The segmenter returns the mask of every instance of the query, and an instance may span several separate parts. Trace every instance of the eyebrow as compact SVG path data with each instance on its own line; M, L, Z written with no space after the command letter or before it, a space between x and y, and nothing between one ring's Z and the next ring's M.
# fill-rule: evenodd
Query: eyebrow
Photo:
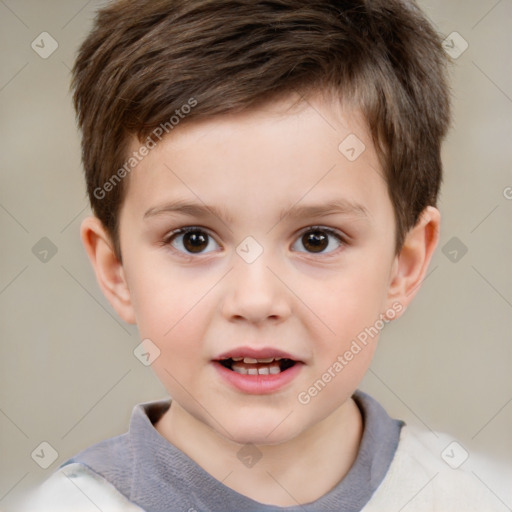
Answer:
M178 213L194 217L203 218L213 215L228 222L232 222L232 218L224 207L209 206L205 204L197 203L181 200L175 200L167 203L163 205L154 207L147 210L142 218L146 219L150 217L168 213Z
M291 218L314 217L319 217L331 215L339 215L339 214L364 218L369 218L369 213L367 208L360 204L346 199L336 199L315 205L294 205L280 211L279 221L288 216Z
M302 205L295 204L284 208L280 211L278 222L288 216L293 219L307 217L320 217L332 215L342 215L353 216L357 218L366 219L370 216L366 207L361 204L345 199L332 199L321 204ZM143 216L144 220L148 218L163 214L172 213L177 213L198 218L205 218L213 216L217 217L227 223L232 223L233 218L225 208L209 205L181 200L176 200L165 204L148 209Z

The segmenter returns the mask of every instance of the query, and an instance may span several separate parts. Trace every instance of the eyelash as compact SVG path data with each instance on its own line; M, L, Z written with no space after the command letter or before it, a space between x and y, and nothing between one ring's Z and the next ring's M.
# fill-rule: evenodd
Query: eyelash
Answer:
M331 257L336 256L339 251L343 246L348 245L346 238L339 232L331 228L320 226L310 226L300 231L297 237L297 241L301 239L305 234L310 232L319 231L323 232L332 237L339 243L339 247L327 253L319 252L321 253L314 253L306 251L297 251L300 252L304 252L307 254L314 256L316 255L323 258L327 258Z
M175 252L181 256L190 260L197 259L197 257L209 253L194 253L184 252L173 247L171 244L177 236L186 234L192 232L200 232L205 234L210 238L215 239L208 231L208 230L199 226L187 226L174 230L167 235L162 242L161 245L168 246ZM316 225L314 226L310 226L302 230L297 236L297 240L301 239L307 232L321 231L335 238L339 243L342 246L348 245L346 238L339 232L331 228ZM305 254L318 256L322 258L329 258L336 254L341 249L339 247L328 253L321 252L317 253L306 251L297 251ZM218 242L214 241L219 245Z

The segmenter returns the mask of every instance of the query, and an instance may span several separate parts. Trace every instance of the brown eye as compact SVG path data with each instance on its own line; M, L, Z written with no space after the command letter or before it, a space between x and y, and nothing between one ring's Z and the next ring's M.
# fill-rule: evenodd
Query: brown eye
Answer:
M183 244L186 249L190 252L196 253L200 252L206 248L208 244L208 239L207 241L208 236L203 233L199 231L194 232L190 232L185 234L183 238Z
M197 254L207 252L211 252L210 250L206 251L213 241L213 238L208 233L201 229L191 227L193 228L184 228L174 231L171 236L164 242L171 245L177 250L186 254Z
M313 227L304 232L303 232L296 244L299 243L307 250L296 249L300 252L307 252L313 254L329 254L333 252L342 245L343 245L344 241L343 237L335 231L331 229L319 227Z
M302 240L303 245L312 252L322 252L328 245L329 240L327 236L321 231L311 231L303 235Z

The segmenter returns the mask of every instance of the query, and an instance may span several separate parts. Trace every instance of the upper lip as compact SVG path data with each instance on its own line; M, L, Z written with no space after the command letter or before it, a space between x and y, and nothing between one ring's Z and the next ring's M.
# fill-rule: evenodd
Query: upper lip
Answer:
M299 357L294 355L272 347L255 348L247 347L238 347L220 354L212 360L217 361L239 357L247 357L255 359L277 358L288 359L298 362L302 362Z

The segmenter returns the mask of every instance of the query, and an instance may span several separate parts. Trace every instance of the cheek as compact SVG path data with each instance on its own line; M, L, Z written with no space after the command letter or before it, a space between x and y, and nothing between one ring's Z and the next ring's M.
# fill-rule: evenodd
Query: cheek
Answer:
M170 299L166 296L152 296L153 300L152 305L148 300L139 311L138 325L140 337L149 338L160 348L164 360L175 361L177 354L188 360L189 355L194 354L196 360L201 357L203 347L204 329L204 319L208 313L204 310L205 304L199 303L195 297L187 298L180 293Z
M204 342L212 308L212 294L208 293L214 284L213 277L190 272L185 269L174 269L166 265L158 265L154 262L141 266L146 271L138 273L132 287L132 298L136 312L138 329L141 339L149 338L160 350L160 355L152 364L153 370L173 396L179 396L180 384L186 382L190 388L190 379L195 376L195 369L204 361L211 357Z
M168 296L152 296L153 302L153 307L148 303L140 314L139 332L141 337L151 339L160 351L159 357L152 363L153 370L171 395L177 399L187 400L187 394L182 395L182 386L192 390L196 381L196 369L201 366L208 358L204 343L205 334L204 327L204 319L207 314L204 302L197 303L197 298L189 299L178 293L170 300Z
M311 283L311 287L302 291L302 296L307 297L305 301L318 320L318 325L322 327L326 338L331 343L337 341L337 349L342 348L343 344L355 337L364 329L374 324L380 317L387 293L386 273L384 267L365 265L359 261L360 265L347 266L347 270L335 274L326 282L318 284Z
M166 344L172 339L190 338L186 333L194 331L194 326L200 326L198 319L206 302L208 292L212 285L212 278L188 272L187 269L174 268L160 258L141 262L133 261L133 266L137 271L131 275L135 277L130 282L130 290L132 303L136 313L137 324L141 336L152 338Z

